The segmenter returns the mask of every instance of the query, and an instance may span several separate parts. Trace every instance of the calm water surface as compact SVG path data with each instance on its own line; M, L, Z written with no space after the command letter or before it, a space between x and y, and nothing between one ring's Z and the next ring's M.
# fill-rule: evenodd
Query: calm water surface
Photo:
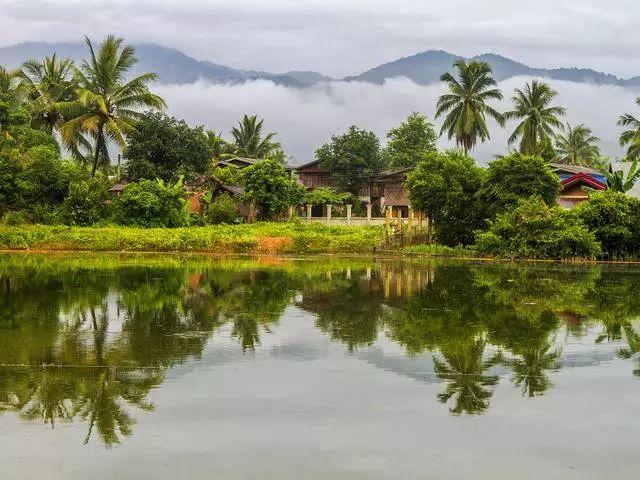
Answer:
M442 262L404 263L397 261L306 259L219 260L186 256L65 255L0 254L0 479L409 479L636 478L640 469L640 271L639 267L522 265L504 265Z

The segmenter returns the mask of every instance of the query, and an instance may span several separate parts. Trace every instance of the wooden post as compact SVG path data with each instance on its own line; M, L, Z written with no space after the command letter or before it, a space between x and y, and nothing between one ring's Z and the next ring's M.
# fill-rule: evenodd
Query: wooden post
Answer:
M409 234L413 234L413 228L414 212L412 208L413 207L409 207L408 214L408 230Z
M372 222L372 206L370 202L368 203L367 204L367 223L370 225Z
M312 206L311 204L307 204L306 207L307 218L307 222L309 223L311 222Z
M399 208L397 210L397 216L398 232L401 233L403 232L403 225L402 210L403 209Z
M325 207L327 208L326 215L327 225L330 225L331 223L332 206L333 205L329 204Z
M424 214L422 211L419 211L418 214L418 231L422 231L423 226L423 222Z
M347 204L346 207L346 217L347 225L351 225L352 210L352 206L351 204Z
M293 206L289 206L288 211L288 217L290 221L293 218L294 214L294 208Z
M385 209L385 229L388 240L391 236L391 213L392 207L388 206Z

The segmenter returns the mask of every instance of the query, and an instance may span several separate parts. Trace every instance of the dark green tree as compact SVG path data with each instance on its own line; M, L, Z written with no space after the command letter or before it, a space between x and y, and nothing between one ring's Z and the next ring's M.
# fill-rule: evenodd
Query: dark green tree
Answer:
M415 166L425 153L437 151L437 136L431 122L423 115L414 111L407 119L398 126L391 129L387 134L388 143L384 151L384 155L390 168L398 168L411 167Z

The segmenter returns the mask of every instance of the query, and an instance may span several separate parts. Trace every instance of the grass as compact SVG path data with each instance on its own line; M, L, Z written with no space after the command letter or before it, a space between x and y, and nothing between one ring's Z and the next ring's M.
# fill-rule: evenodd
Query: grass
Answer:
M451 247L435 244L423 244L403 248L400 253L409 256L421 256L444 257L454 257L459 258L470 257L474 257L478 255L474 250L460 246L456 247Z
M226 225L169 229L151 229L124 227L80 227L32 225L28 226L0 226L0 249L9 250L109 251L154 252L201 252L221 254L236 253L288 254L297 253L371 253L380 241L382 230L378 227L358 227L336 226L330 227L319 224L277 223L257 223L248 225Z

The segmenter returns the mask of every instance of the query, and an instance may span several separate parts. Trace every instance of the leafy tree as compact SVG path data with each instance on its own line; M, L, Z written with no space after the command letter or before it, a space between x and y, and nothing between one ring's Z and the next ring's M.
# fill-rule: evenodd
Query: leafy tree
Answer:
M315 155L323 167L330 171L340 189L358 196L362 186L382 170L386 166L381 152L379 139L373 132L360 129L352 125L345 134L332 136L331 141L325 144L317 150Z
M541 197L537 196L520 201L516 207L498 215L487 232L477 233L476 247L480 253L506 258L544 258L557 259L580 258L593 258L600 254L601 248L593 233L589 232L576 215L557 206L549 207Z
M556 146L559 157L559 161L566 164L592 167L597 164L600 154L600 149L596 144L601 140L597 137L592 135L592 130L583 124L579 124L574 127L567 123L566 130L566 134L559 134L556 139Z
M205 212L205 216L208 222L214 224L232 224L237 222L238 218L237 203L232 196L227 193L223 193L219 195L208 204Z
M612 190L590 194L589 202L583 202L576 207L575 212L602 245L602 255L611 258L626 258L632 256L637 257L640 252L640 200Z
M638 163L638 159L635 159L631 164L626 176L622 169L613 170L613 165L609 164L609 169L604 172L608 188L610 190L623 193L631 190L640 178L640 169Z
M95 224L106 217L107 213L107 200L109 200L108 183L106 179L100 176L98 176L85 180L72 182L69 186L69 191L62 204L63 216L65 224L82 226Z
M166 181L176 181L181 175L188 179L205 173L211 168L213 151L210 144L209 138L202 127L190 128L184 120L179 120L159 112L146 112L136 123L136 129L128 135L125 153L127 160L126 168L127 176L133 180L137 180L141 178L160 178Z
M115 202L116 219L120 224L147 227L176 227L187 226L189 222L189 216L185 192L181 179L174 184L167 185L160 179L153 180L143 179L138 182L128 184Z
M549 207L554 204L560 188L560 178L552 172L544 160L539 157L525 155L515 152L492 161L489 165L484 183L479 193L480 198L483 203L489 218L493 217L497 214L508 209L515 207L520 200L534 196L540 196Z
M289 177L288 173L280 163L274 160L267 159L248 167L243 170L245 194L253 206L257 209L258 217L262 220L274 219L285 213L290 206L300 203L304 194L303 188Z
M557 94L547 83L534 80L526 84L524 90L516 89L515 94L512 98L514 109L504 113L505 120L521 120L507 141L512 144L520 139L520 152L527 155L538 155L544 144L545 139L555 137L554 129L563 129L563 123L557 118L564 115L566 110L562 107L549 105Z
M55 53L50 57L46 57L41 61L31 59L22 64L21 75L29 96L31 113L34 126L51 134L60 127L64 121L62 115L57 106L61 102L68 102L74 100L76 87L73 77L73 61L67 57L59 61Z
M629 113L626 113L619 117L618 126L628 128L620 134L619 141L621 146L628 146L627 153L627 157L632 160L638 158L640 154L640 119ZM640 96L636 100L636 104L640 106Z
M408 174L407 183L412 205L416 208L425 212L435 226L438 241L446 245L472 244L474 230L482 226L482 221L475 195L482 185L483 173L472 158L458 151L448 151L443 153L432 152L425 155L413 171Z
M231 132L234 139L235 147L235 155L250 158L263 158L272 157L282 150L280 144L272 139L277 135L274 131L263 136L263 124L264 120L258 120L256 115L246 115L246 113L238 124L238 127L234 127Z
M395 168L411 167L415 166L425 153L436 151L437 136L432 125L424 115L414 112L403 122L397 127L391 129L387 134L388 143L384 151L384 154L390 167Z
M222 138L222 132L218 133L214 131L207 131L206 133L213 156L213 159L216 161L230 157L232 157L235 149L234 145Z
M478 141L483 142L491 138L485 117L489 116L503 126L503 115L486 103L491 100L501 100L503 97L492 75L492 71L487 63L472 61L467 63L463 60L458 60L453 64L457 71L457 79L448 72L441 75L441 81L448 83L449 93L440 97L437 104L436 118L446 114L441 130L440 135L447 131L449 140L455 138L456 144L462 147L466 153L473 149Z
M135 131L135 123L142 115L138 110L144 108L161 109L165 107L164 100L149 91L148 84L158 77L153 73L146 73L131 79L126 78L129 71L137 61L134 54L134 47L123 45L123 40L110 35L101 43L97 55L88 37L85 38L90 54L89 60L84 60L81 69L75 68L75 80L78 86L77 97L74 101L57 103L56 107L67 121L61 127L62 137L67 145L76 145L80 136L87 135L94 140L93 151L92 174L94 177L99 163L109 164L108 142L113 141L124 150L126 144L125 136Z

